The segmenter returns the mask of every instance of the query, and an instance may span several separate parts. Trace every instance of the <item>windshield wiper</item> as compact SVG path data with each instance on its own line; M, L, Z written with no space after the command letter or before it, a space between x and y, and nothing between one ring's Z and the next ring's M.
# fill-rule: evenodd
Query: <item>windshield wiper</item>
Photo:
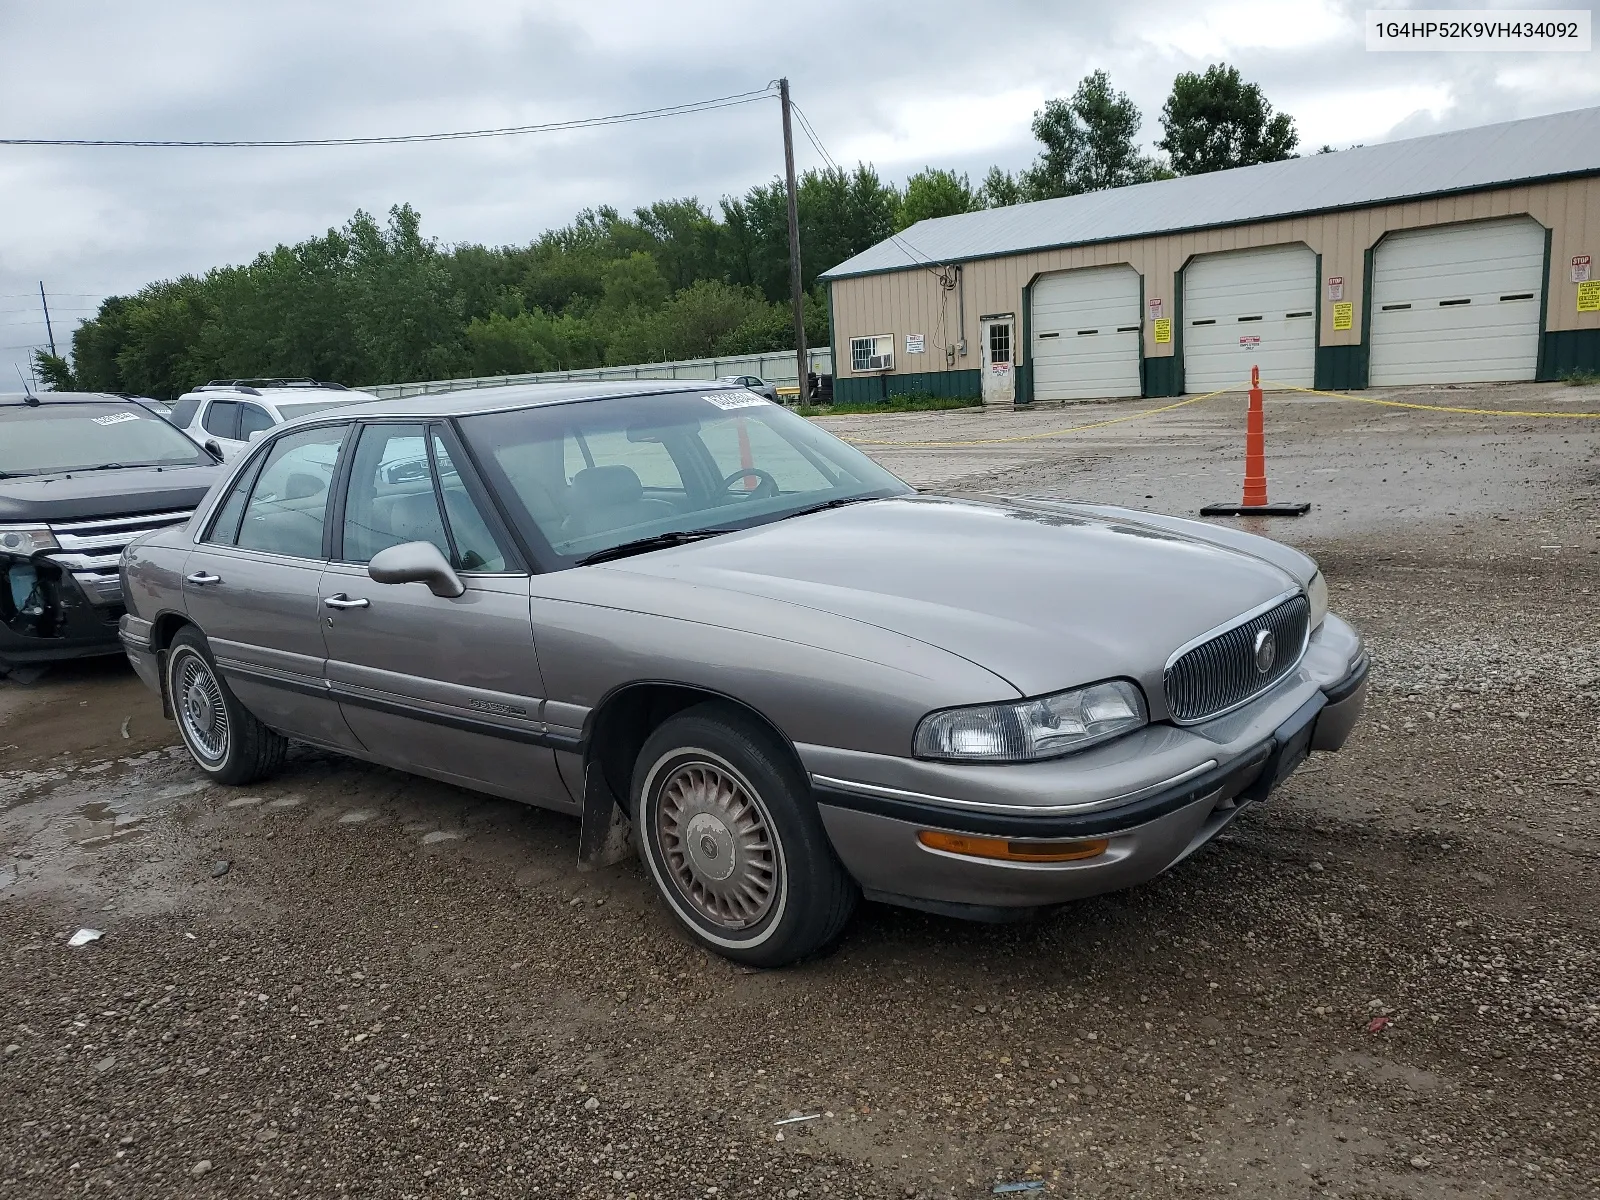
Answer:
M862 503L884 498L879 496L867 495L863 496L841 497L830 500L786 514L785 518L811 514L857 503Z
M626 542L594 552L578 560L576 565L588 565L627 557L660 549L694 542L734 531L727 528L708 528L693 530L668 532Z

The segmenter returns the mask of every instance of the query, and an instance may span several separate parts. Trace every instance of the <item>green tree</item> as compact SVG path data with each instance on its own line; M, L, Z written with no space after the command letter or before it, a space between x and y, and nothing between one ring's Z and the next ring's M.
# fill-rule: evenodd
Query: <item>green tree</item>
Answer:
M998 166L991 166L977 194L979 208L1000 208L1022 203L1027 199L1022 183L1011 173Z
M1155 177L1160 164L1140 153L1134 140L1143 121L1136 105L1125 93L1113 90L1106 72L1099 69L1083 79L1070 99L1054 98L1033 116L1032 132L1046 147L1035 164L1022 174L1022 190L1032 200L1066 196L1149 181Z
M895 231L903 230L922 220L970 212L981 206L974 194L967 175L928 166L908 179L897 209L895 221Z
M668 297L669 287L653 255L645 251L634 251L626 257L614 260L602 270L602 304L609 311L619 314L638 309L651 310L658 308Z
M1178 74L1159 118L1165 134L1155 145L1166 151L1177 174L1190 175L1292 158L1299 140L1291 115L1275 112L1257 84L1244 82L1237 68L1216 63L1202 74L1187 72Z
M38 375L47 390L62 392L68 392L81 390L67 358L40 350L34 352L34 365Z

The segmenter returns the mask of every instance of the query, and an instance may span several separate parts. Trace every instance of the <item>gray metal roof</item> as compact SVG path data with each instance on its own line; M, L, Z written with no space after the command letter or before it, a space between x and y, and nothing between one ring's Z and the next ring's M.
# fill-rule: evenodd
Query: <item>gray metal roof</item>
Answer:
M838 278L1043 249L1256 221L1600 171L1600 107L1581 110L1241 168L921 221L894 238L880 243L823 273L823 278Z

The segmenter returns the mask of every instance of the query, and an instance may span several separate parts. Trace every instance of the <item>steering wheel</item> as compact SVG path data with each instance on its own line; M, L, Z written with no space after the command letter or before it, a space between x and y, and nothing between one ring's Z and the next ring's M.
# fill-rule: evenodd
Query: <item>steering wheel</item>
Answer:
M736 481L750 477L756 477L759 481L758 486L750 491L749 498L758 499L771 498L779 494L779 487L775 478L768 472L758 468L751 467L738 470L725 477L718 489L719 495L728 491Z

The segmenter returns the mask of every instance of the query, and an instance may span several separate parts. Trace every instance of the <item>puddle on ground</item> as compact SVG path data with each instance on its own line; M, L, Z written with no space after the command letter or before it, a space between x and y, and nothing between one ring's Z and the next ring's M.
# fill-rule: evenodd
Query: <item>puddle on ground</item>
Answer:
M143 813L130 811L130 801L111 802L95 800L79 806L74 816L71 840L79 846L91 846L142 835Z

